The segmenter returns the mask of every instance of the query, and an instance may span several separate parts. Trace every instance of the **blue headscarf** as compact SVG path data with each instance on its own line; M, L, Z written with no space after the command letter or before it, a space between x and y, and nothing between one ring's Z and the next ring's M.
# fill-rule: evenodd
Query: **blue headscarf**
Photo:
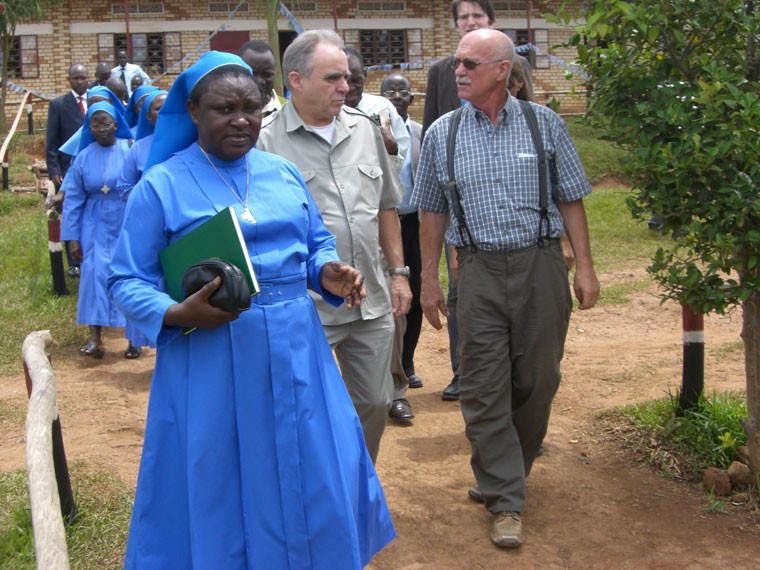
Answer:
M142 85L134 90L128 101L125 114L125 118L129 127L135 127L138 122L138 113L134 109L135 104L143 97L153 91L159 90L158 87L151 85Z
M87 91L87 100L92 96L100 96L109 98L116 111L123 115L125 111L124 105L118 97L111 90L104 86L95 86ZM80 149L80 143L82 128L81 126L67 141L60 146L58 150L73 157L77 155Z
M147 116L150 109L150 104L155 97L159 95L167 95L167 91L163 90L156 90L149 93L142 105L137 125L135 140L139 140L153 133L155 128L154 125Z
M123 102L119 99L117 95L108 88L107 87L98 85L92 88L87 91L87 96L88 100L91 96L100 96L109 98L111 100L111 104L115 107L116 110L124 114L125 110Z
M251 69L239 56L229 53L210 51L201 56L195 64L180 74L172 85L159 115L153 141L144 170L145 172L152 166L166 160L173 154L191 145L198 137L197 128L190 117L186 105L190 92L199 80L214 69L228 65L234 65L242 67L252 73Z
M117 123L116 137L119 138L131 139L132 135L128 125L126 123L122 114L117 111L114 106L106 102L99 102L89 106L83 123L82 128L79 146L79 153L90 144L96 141L90 129L90 121L93 114L99 111L106 111Z

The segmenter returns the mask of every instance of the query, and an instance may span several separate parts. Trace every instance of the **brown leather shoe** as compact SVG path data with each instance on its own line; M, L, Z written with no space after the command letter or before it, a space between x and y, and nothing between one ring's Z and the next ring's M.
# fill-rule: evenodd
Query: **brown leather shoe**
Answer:
M506 511L502 512L494 513L491 527L490 536L493 543L498 546L506 548L511 548L518 547L523 543L522 524L519 513Z
M393 401L393 402L388 415L392 420L400 422L406 422L411 420L415 417L412 411L411 405L409 403L406 398L402 398Z

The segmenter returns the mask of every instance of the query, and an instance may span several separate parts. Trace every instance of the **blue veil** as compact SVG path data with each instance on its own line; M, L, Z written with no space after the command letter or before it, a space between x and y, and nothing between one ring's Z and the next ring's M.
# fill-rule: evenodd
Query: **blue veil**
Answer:
M129 127L135 127L138 123L139 115L134 109L134 105L143 97L154 91L159 90L158 87L151 85L142 85L134 90L127 103L125 114L125 118Z
M167 95L167 91L158 89L157 90L150 92L143 103L141 109L137 124L137 128L135 140L139 140L149 135L154 133L154 124L149 120L147 116L152 100L159 95Z
M113 108L119 113L124 114L125 110L124 105L118 97L111 90L104 86L95 86L87 91L87 95L88 101L90 96L100 96L110 98ZM60 146L58 150L73 157L77 155L80 149L79 145L82 131L82 127L80 127L67 141Z
M125 121L123 115L116 110L113 105L106 102L99 102L89 106L83 123L78 150L80 152L90 144L96 141L90 129L90 120L93 114L99 111L106 111L117 123L116 137L121 138L128 139L132 138L131 131Z
M239 56L229 53L210 51L201 56L195 64L180 74L173 84L165 101L158 118L153 141L144 170L145 172L152 166L166 160L174 153L187 147L197 140L198 136L196 127L188 113L186 105L190 92L199 80L214 69L228 65L234 65L242 67L252 73L250 68Z

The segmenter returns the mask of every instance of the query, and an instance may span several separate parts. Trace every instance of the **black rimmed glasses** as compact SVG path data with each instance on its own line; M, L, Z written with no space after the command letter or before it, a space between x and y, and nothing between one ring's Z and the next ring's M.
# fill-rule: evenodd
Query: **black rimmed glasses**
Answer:
M499 63L506 60L500 59L488 61L480 62L468 59L461 60L455 58L451 64L452 69L456 70L460 64L464 66L468 71L473 71L479 66L484 64L488 64Z
M384 97L389 99L397 95L403 97L407 97L411 95L411 91L404 89L400 90L388 90L381 92Z

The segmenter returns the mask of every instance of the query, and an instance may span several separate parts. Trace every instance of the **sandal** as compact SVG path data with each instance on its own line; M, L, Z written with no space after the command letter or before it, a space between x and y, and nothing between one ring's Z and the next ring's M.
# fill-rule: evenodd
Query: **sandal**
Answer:
M124 359L134 359L138 358L141 354L141 347L134 346L130 344L126 351L124 353Z
M98 347L94 343L90 342L79 348L79 354L84 356L88 356L97 359L102 359L105 353L104 348Z

